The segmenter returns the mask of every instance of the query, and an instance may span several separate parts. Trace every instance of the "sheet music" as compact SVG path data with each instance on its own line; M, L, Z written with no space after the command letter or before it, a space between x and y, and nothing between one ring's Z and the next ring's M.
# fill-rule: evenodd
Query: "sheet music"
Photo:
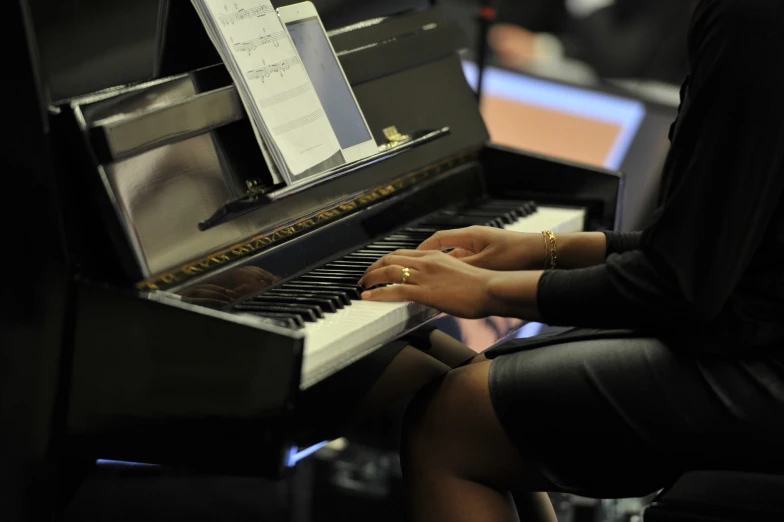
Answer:
M231 53L223 57L242 92L246 92L251 100L243 100L254 124L257 134L270 137L269 151L279 161L284 161L289 175L295 176L328 159L340 151L339 143L304 67L295 48L269 0L192 0L206 25L222 40L222 45L216 45L222 54ZM208 10L207 14L200 9L202 5Z

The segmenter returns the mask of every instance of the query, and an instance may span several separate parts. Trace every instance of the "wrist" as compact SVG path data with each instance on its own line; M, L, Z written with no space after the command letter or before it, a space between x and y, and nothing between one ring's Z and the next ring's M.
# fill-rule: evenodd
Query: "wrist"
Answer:
M487 302L486 307L489 316L512 317L528 320L541 320L537 305L537 295L539 281L543 273L542 271L521 271L519 272L490 272L487 278L486 285Z

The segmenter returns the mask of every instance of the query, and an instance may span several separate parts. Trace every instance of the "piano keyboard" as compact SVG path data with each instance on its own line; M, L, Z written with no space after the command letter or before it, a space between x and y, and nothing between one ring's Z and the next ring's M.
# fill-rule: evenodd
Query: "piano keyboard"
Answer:
M305 345L301 389L307 389L357 359L439 314L437 310L415 303L406 302L394 303L361 301L362 288L357 283L368 267L382 256L399 249L413 249L437 231L477 225L492 226L518 232L540 232L547 229L557 232L575 232L583 230L585 210L572 208L538 207L532 202L487 200L469 208L444 210L430 215L414 224L338 259L329 262L311 271L235 306L234 311L276 320L305 332Z

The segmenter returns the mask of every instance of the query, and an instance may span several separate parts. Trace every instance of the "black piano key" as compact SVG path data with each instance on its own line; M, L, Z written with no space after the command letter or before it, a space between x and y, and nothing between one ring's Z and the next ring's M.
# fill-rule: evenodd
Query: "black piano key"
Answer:
M374 249L387 248L391 247L404 249L409 248L418 244L418 240L391 240L385 239L367 246L366 249Z
M422 243L432 235L427 235L423 234L418 236L411 235L407 236L412 239L411 240L412 244L410 248L414 249L418 248L421 243Z
M239 304L236 306L259 307L278 307L283 309L290 313L300 313L305 320L312 316L313 320L324 318L324 311L321 307L321 305L295 301L295 298L289 297L275 296L276 300L264 301L247 301ZM306 311L306 313L301 313L299 311ZM284 311L282 310L273 310L276 311Z
M311 275L307 274L299 277L296 281L307 282L318 282L342 284L348 284L357 283L359 279L353 276L341 276L319 275Z
M311 308L318 308L320 313L329 312L334 313L337 308L330 299L326 298L312 297L283 297L271 295L264 293L250 299L247 303L284 303L302 305L306 305Z
M519 218L525 217L536 212L536 205L534 202L526 201L491 200L490 200L483 203L479 208L496 209L501 209L505 208L509 209L513 209Z
M311 270L308 274L316 274L320 273L325 275L334 274L338 275L351 274L358 272L363 273L364 269L357 267L328 267L324 266Z
M334 265L330 265L330 268L326 268L329 270L336 270L345 269L351 272L359 272L364 273L369 267L373 263L368 263L362 266L357 266L353 265L349 267L350 266Z
M421 234L415 234L408 232L404 229L403 229L385 238L385 240L392 241L416 241L420 238Z
M371 264L383 256L378 253L374 253L373 255L365 254L351 254L343 258L343 260L350 261L356 261L360 262L365 261L369 261L369 264Z
M338 306L339 302L345 305L350 305L355 293L354 289L349 287L343 288L336 288L342 285L331 285L328 287L321 285L316 285L311 282L303 283L297 283L291 280L290 282L271 290L266 291L265 293L275 292L286 293L302 293L318 297L331 299Z
M410 232L413 234L422 234L424 237L426 239L442 229L437 227L419 226L407 228L405 232Z
M342 276L349 277L353 277L358 280L365 272L364 270L354 269L356 270L342 269L344 270L336 269L317 269L310 272L309 271L309 275Z
M425 227L440 227L444 229L450 229L461 228L478 225L481 226L489 226L493 220L482 218L476 218L460 216L446 216L436 219L428 220L422 223Z
M493 220L499 220L506 224L510 224L516 221L516 219L510 212L506 212L502 210L496 211L468 210L463 211L453 211L456 213L472 217L481 218L487 218Z
M416 246L417 248L421 242L413 243L409 245L395 245L391 246L381 245L368 245L367 249L377 253L384 255L390 254L399 250L416 250Z
M314 288L312 289L318 288L335 290L339 290L347 293L352 300L360 299L360 295L365 290L355 282L354 284L341 284L339 283L311 281L292 281L285 284L284 287L301 288L307 289Z
M408 246L403 246L383 244L374 244L366 246L363 250L381 253L383 254L402 249L409 248Z
M358 254L362 257L352 258L346 258L349 259L362 259L371 262L368 264L371 264L377 260L399 249L378 250L374 250L372 255L364 253Z
M244 313L248 313L262 317L282 322L294 329L299 329L304 327L304 321L300 315L284 313L264 312L244 311Z
M305 290L294 288L286 288L280 287L265 291L263 294L270 295L290 297L317 298L323 298L328 299L334 304L336 308L341 308L352 303L347 293L336 291Z
M295 315L299 315L305 322L315 322L324 315L319 315L311 308L281 304L244 303L238 304L235 308L236 311L283 313Z
M337 260L324 265L324 268L340 268L357 269L364 270L373 263L369 260L361 262L355 261L351 261Z
M380 254L376 251L367 250L363 249L359 249L345 256L341 259L349 260L355 258L362 260L367 259L374 257L378 257Z

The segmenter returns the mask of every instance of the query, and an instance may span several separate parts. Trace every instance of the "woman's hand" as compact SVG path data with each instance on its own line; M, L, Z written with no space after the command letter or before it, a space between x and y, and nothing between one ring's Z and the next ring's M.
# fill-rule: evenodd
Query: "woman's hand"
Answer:
M424 304L458 317L473 319L492 316L513 317L537 321L541 319L536 304L536 297L541 271L502 272L487 270L473 266L440 251L399 250L382 258L370 266L359 283L366 288L372 288L377 285L388 284L392 285L367 291L362 294L363 299L373 301L412 301ZM403 285L403 272L407 267L410 274Z
M488 284L493 272L472 266L441 252L435 251L400 250L383 257L368 268L359 284L368 289L385 283L394 285L366 291L362 295L362 299L374 301L413 301L421 303L458 317L469 318L479 318L493 315L488 292ZM403 283L403 268L409 268L410 275L403 285L394 283Z
M497 228L480 226L474 226L466 228L438 232L419 246L418 251L454 249L449 255L473 266L489 270L506 271L539 269L543 267L545 255L545 244L541 234L512 232Z

